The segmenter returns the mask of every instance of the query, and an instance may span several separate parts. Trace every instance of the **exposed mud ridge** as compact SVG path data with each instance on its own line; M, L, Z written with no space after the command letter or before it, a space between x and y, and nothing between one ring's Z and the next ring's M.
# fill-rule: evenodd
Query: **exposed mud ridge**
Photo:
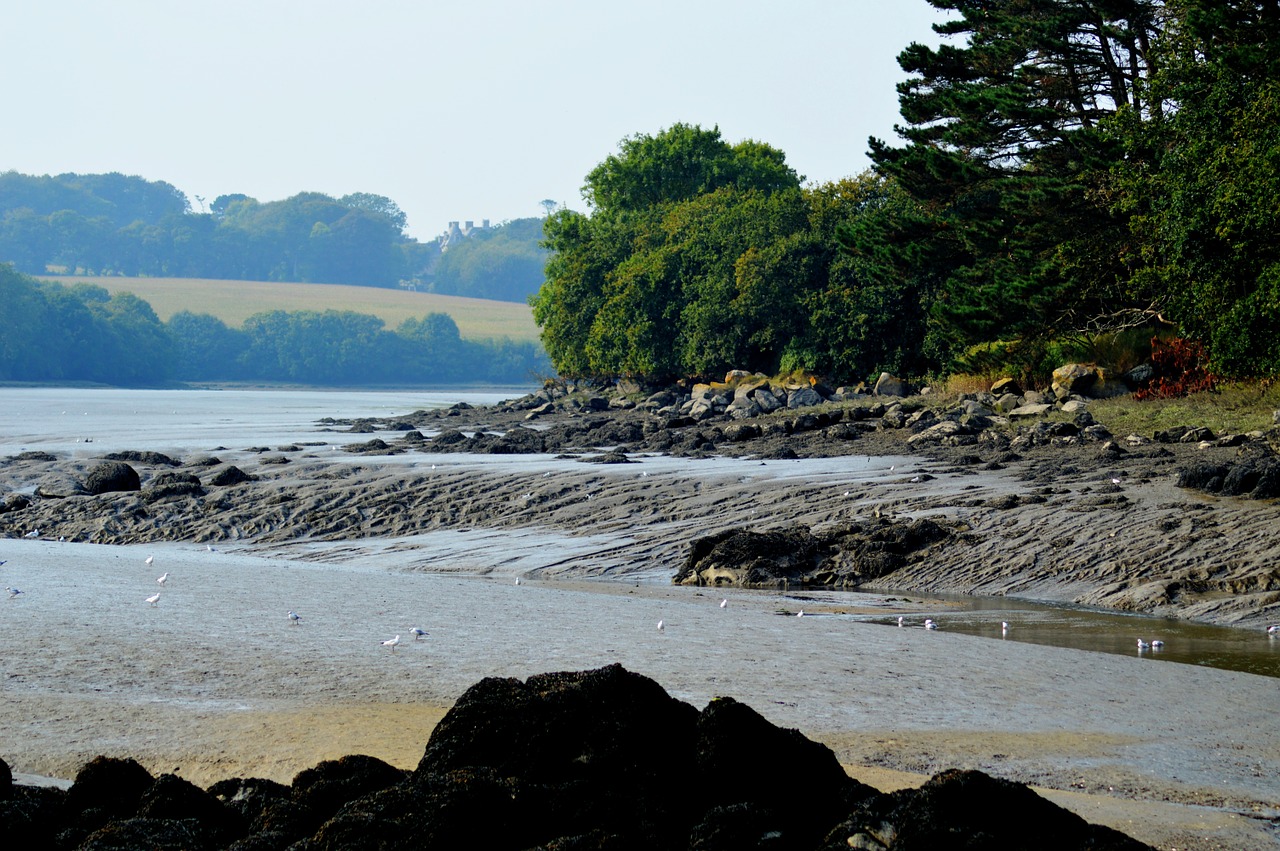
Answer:
M589 540L539 568L548 575L585 576L664 572L670 577L689 559L696 540L740 529L777 535L803 525L828 545L850 529L907 529L923 519L949 532L910 552L849 547L847 560L819 559L794 577L801 583L1016 596L1249 626L1280 616L1280 513L1274 500L1205 495L1190 486L1263 497L1277 467L1268 437L1162 443L1144 436L1119 441L1092 419L1031 421L929 408L925 400L862 400L735 420L722 415L696 419L616 406L596 394L591 404L551 404L528 398L489 408L456 407L380 420L323 420L316 431L344 452L311 445L210 450L210 455L175 460L140 448L121 455L140 473L140 489L87 494L84 484L95 464L30 453L0 461L0 534L117 544L156 541L239 542L268 549L316 542L406 538L435 530L534 529ZM874 473L808 478L784 475L792 459L839 459L840 464L886 456L910 456L909 469L866 467ZM467 462L478 455L546 456L548 467ZM685 459L653 476L626 463L656 456ZM710 458L750 458L724 473Z

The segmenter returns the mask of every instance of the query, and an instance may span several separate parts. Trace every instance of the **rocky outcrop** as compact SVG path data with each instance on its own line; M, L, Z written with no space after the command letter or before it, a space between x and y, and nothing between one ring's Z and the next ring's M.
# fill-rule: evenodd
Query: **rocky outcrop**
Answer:
M212 475L209 480L210 486L223 487L231 486L253 481L253 477L234 465L228 465Z
M1122 851L1137 851L1148 847L1110 828L1093 825L1044 799L1025 786L989 776L981 772L952 770L938 774L918 789L908 789L867 799L832 834L826 849L864 849L906 851L1013 849L1036 849L1040 851L1077 851L1083 849Z
M141 490L141 480L137 471L127 463L120 461L103 461L90 470L85 479L85 489L89 494L97 495L113 492L125 492Z
M777 587L793 584L854 586L875 580L926 557L932 549L954 538L948 529L928 518L899 522L884 517L868 521L843 524L815 536L805 525L766 531L732 529L693 540L687 559L672 581L676 584L704 586Z
M230 778L203 790L172 774L153 777L133 760L98 758L83 768L69 791L16 787L0 799L0 833L12 847L71 849L293 849L299 851L358 849L693 849L727 851L731 849L950 848L1140 849L1145 847L1114 831L1089 825L1022 786L974 772L946 772L918 789L885 795L848 777L830 750L792 729L777 728L753 709L730 698L716 698L702 711L669 696L656 682L615 665L591 671L535 675L526 680L488 678L468 689L435 729L416 770L406 773L369 756L347 756L300 772L290 786L257 779Z

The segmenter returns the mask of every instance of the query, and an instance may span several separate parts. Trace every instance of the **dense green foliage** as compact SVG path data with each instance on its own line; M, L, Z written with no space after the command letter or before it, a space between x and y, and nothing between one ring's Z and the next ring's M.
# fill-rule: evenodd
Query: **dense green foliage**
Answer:
M652 137L634 137L588 176L584 195L597 207L590 216L564 209L547 219L546 243L553 253L547 268L547 283L534 302L535 318L543 328L543 340L558 370L575 375L628 374L655 377L716 374L732 367L770 372L804 369L856 380L882 370L911 371L922 369L925 279L905 288L879 261L842 255L837 235L845 227L882 231L917 207L892 182L870 174L833 184L805 188L777 150L756 142L726 143L717 131L677 125Z
M931 4L959 15L936 29L964 43L931 48L913 43L899 58L910 78L899 87L905 145L896 147L871 139L871 156L880 172L893 177L922 205L921 214L883 243L869 245L866 235L849 233L846 245L860 254L886 250L906 281L927 271L940 279L930 307L930 334L939 353L955 356L980 342L1017 339L1030 344L1076 331L1093 318L1130 305L1127 221L1113 212L1101 191L1119 147L1103 130L1104 121L1121 105L1145 115L1140 83L1148 71L1147 49L1155 30L1156 3L1151 0L1080 2L1021 0L993 4L976 0L930 0Z
M1159 121L1146 121L1126 111L1116 123L1117 133L1128 143L1127 157L1116 165L1118 196L1125 210L1131 213L1144 264L1135 278L1160 296L1168 315L1186 335L1205 344L1216 370L1229 375L1269 375L1280 371L1280 243L1276 238L1280 217L1280 5L1276 2L1178 0L1167 4L1172 20L1160 43L1150 94L1165 106Z
M359 192L338 198L310 191L280 201L263 203L243 194L221 195L212 202L209 213L192 213L184 195L170 184L117 174L36 176L0 172L0 259L29 274L44 274L52 269L70 274L172 277L351 284L382 287L408 285L427 291L524 303L541 285L546 252L541 246L541 219L524 219L473 231L470 237L442 253L440 239L424 243L405 236L406 216L389 197Z
M109 295L104 288L83 284L70 287L34 280L0 264L0 312L7 320L0 338L0 380L47 382L83 381L130 386L155 385L171 381L261 381L335 385L477 383L526 383L549 370L545 357L536 343L462 341L455 323L444 313L406 321L395 331L386 330L380 318L348 311L272 311L251 316L242 329L231 329L213 316L181 312L162 324L147 303L128 293Z
M1150 352L1124 351L1123 340L1172 329L1206 346L1211 366L1228 374L1274 374L1280 366L1280 96L1280 4L1275 0L927 0L955 16L934 28L947 39L937 48L913 43L902 52L900 144L869 141L876 174L828 186L802 187L780 152L756 141L730 145L716 131L683 125L628 139L587 176L583 192L591 214L560 211L546 222L547 281L533 306L556 369L571 374L707 375L729 368L820 371L839 381L867 377L879 368L921 374L978 365L1041 378L1065 355L1106 360L1105 366L1125 368Z
M537 217L513 220L491 228L475 230L467 239L456 245L451 244L440 256L425 282L424 290L436 293L524 303L541 288L547 252L541 245L543 220Z
M0 338L0 380L43 381L83 381L135 385L156 384L170 378L174 358L174 346L168 333L148 304L127 293L109 295L105 289L83 284L71 288L41 284L17 273L10 266L0 265L0 314L5 318Z

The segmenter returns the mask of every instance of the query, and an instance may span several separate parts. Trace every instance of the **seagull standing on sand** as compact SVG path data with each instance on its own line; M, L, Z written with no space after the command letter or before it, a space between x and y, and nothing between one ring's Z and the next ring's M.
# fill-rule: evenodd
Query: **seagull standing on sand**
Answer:
M40 534L39 529L33 529L24 535L24 538L30 539L34 539L39 538Z
M160 594L159 592L145 599L145 601L152 605L154 607L158 602L160 598Z
M13 599L23 594L21 590L15 587L8 587L7 589L10 599Z
M154 555L149 555L144 561L145 564L149 566L153 564L154 560Z
M428 634L428 632L418 627L413 627L408 631L413 635L416 641L423 636Z
M157 583L162 586L166 583L170 576L170 572L166 572L156 579Z
M665 626L664 621L660 620L657 623L657 631L661 633L665 631Z
M396 647L400 642L400 635L398 634L393 638L381 642L381 646L388 647L394 653Z
M727 597L726 599L722 599L722 600L719 605L719 607L723 609L727 607Z
M287 611L287 616L291 624L295 626L299 624L301 618L302 617L292 610Z

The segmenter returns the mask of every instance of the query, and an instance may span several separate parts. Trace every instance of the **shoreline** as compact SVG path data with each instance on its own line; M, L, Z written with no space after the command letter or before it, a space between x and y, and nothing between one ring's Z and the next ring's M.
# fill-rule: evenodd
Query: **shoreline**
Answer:
M960 450L905 454L902 435L869 433L843 450L794 459L767 458L724 439L720 458L628 451L626 464L599 464L600 450L586 445L524 455L429 452L383 422L339 422L313 428L314 443L215 449L220 467L199 467L195 454L174 460L203 480L211 469L238 465L257 480L193 495L149 500L148 484L171 467L132 462L143 475L143 491L52 499L0 515L0 558L24 597L9 601L0 642L5 698L0 720L16 737L5 758L18 773L68 773L99 752L138 758L151 770L217 780L251 768L286 780L319 758L366 751L395 764L420 752L440 713L478 678L586 669L617 661L658 681L671 695L696 706L726 694L830 747L852 772L904 772L901 783L950 767L970 767L1046 789L1110 816L1086 815L1160 847L1251 849L1276 846L1274 805L1259 778L1280 775L1280 724L1256 709L1274 699L1274 680L1245 674L920 630L900 630L824 616L820 602L805 619L780 617L776 592L670 585L694 537L729 525L808 525L817 530L873 514L950 517L969 526L963 545L888 579L906 591L981 589L1034 600L1164 602L1146 611L1253 629L1277 609L1256 587L1231 606L1210 594L1169 599L1170 576L1230 558L1242 583L1275 547L1274 505L1206 497L1176 488L1171 471L1194 451L1124 461L1120 486L1111 482L1116 465L1083 447L1042 447L996 470L959 462ZM11 459L0 468L0 488L13 492L84 475L102 454L92 447L49 461ZM429 435L510 430L524 416L472 409L426 415L413 424ZM418 622L432 634L391 654L378 643ZM144 604L162 570L174 573L157 607ZM253 762L237 752L264 740L276 749ZM346 451L379 435L391 450ZM1118 546L1149 563L1139 570L1116 556ZM20 538L32 521L48 531L35 541ZM291 608L305 616L295 629L282 615ZM1060 556L1054 565L1036 564L1036 553Z

